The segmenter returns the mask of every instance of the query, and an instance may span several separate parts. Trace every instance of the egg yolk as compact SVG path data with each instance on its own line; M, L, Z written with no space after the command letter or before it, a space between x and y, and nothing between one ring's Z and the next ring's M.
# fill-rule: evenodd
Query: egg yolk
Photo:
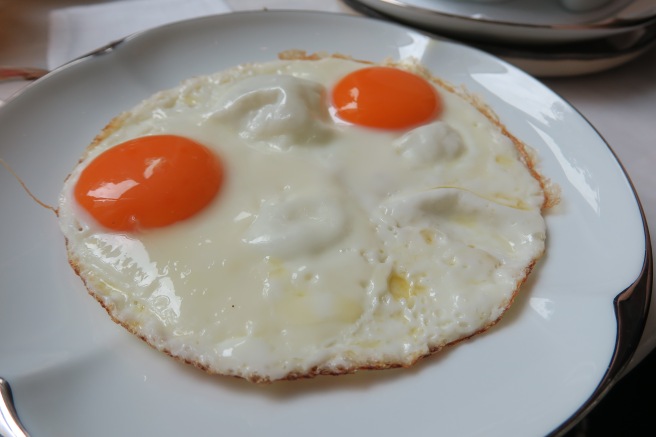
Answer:
M218 157L205 146L186 138L173 135L154 135L133 139L111 148L96 157L82 172L74 189L75 200L98 222L109 229L120 231L132 231L166 226L190 217L204 208L218 193L223 180L223 167Z
M438 94L434 87L425 79L412 73L389 67L369 67L352 72L341 79L332 90L332 98L336 111L336 116L345 121L362 126L386 129L402 129L420 125L439 115L442 105Z

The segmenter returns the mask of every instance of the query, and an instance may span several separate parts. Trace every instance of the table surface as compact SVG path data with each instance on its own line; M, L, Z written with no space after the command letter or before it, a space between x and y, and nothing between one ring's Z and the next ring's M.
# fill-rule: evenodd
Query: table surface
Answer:
M656 49L652 49L636 59L613 69L585 76L541 79L543 83L560 95L581 112L611 146L632 180L645 212L649 228L656 231L656 173L653 169L656 156ZM571 432L570 436L623 435L644 435L637 432L656 410L656 350L656 305L652 305L643 338L630 366L631 370L587 417ZM45 68L48 43L48 14L51 9L102 2L85 0L0 0L0 66L24 66ZM267 8L327 10L349 13L357 13L339 0L226 0L227 4L234 10L246 10ZM21 81L0 81L0 101L12 98L26 83Z

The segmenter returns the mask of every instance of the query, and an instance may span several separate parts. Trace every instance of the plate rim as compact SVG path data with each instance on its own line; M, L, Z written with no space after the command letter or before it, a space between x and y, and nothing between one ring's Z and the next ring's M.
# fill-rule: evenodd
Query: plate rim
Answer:
M484 23L504 26L519 27L530 29L574 30L601 30L628 29L642 25L651 22L656 18L656 14L644 15L639 15L635 18L619 19L611 17L591 23L583 22L576 24L546 24L522 23L511 21L506 21L482 17L475 17L447 12L444 12L437 9L431 9L420 7L403 0L352 0L362 3L369 3L373 2L382 3L409 10L419 13L426 13L447 18L457 19L461 19L468 22L479 23Z
M490 38L501 43L512 43L514 39L514 32L524 31L523 44L539 46L544 44L581 42L631 31L656 22L656 13L643 15L636 18L622 19L610 18L593 23L569 24L547 24L521 23L481 17L471 17L419 6L411 4L404 0L340 0L355 9L360 6L369 8L405 24L423 27L430 31L441 32L450 37L458 37L467 35L469 39L485 42ZM436 25L431 23L440 20L449 21L466 26L478 26L482 32L475 38L471 32L465 32L460 29L454 30L453 26ZM548 32L554 36L548 37L544 35ZM506 35L505 32L512 32L513 36ZM498 30L493 33L491 29Z

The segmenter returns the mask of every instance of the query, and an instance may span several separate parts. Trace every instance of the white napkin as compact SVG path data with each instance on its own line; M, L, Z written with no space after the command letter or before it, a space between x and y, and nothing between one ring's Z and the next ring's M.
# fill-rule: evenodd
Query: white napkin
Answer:
M230 12L230 7L221 0L123 0L84 6L70 7L51 11L49 18L49 38L47 59L48 68L52 69L89 52L133 33L177 21L207 15Z

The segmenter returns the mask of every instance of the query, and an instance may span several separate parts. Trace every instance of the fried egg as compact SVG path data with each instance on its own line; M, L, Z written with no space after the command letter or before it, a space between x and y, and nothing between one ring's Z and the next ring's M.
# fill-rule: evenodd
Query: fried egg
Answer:
M61 192L58 213L71 265L113 320L158 350L214 374L233 375L256 383L412 365L419 359L483 331L499 321L545 248L546 228L542 212L548 202L544 184L523 144L509 134L487 108L457 89L433 77L414 60L374 64L333 56L306 56L293 52L273 62L241 65L215 74L191 78L174 88L156 94L112 120L88 148L67 179Z

